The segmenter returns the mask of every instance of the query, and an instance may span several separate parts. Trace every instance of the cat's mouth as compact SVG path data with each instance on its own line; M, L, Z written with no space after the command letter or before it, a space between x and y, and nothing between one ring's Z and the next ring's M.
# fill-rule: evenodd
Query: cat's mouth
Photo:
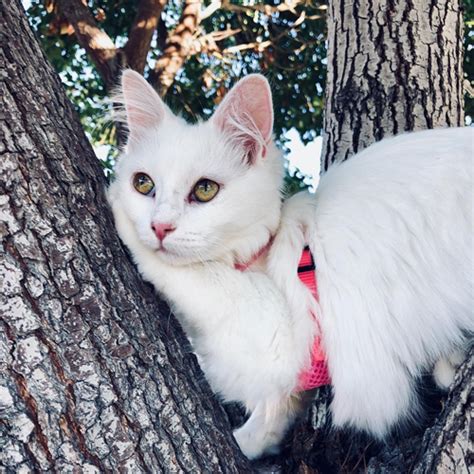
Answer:
M157 254L166 258L167 259L173 259L180 258L181 254L178 253L171 248L167 247L162 243L160 243L156 250L155 250Z
M179 246L171 244L167 247L166 242L162 242L159 247L155 249L155 254L164 262L168 264L175 265L187 265L195 263L202 261L193 251L189 249L185 246Z
M168 249L165 247L164 246L162 242L161 245L160 243L156 249L155 249L157 253L167 254L171 254L174 252L172 252Z
M194 259L185 256L181 253L176 252L172 249L167 248L161 245L155 252L158 257L165 263L172 265L187 265L193 262Z

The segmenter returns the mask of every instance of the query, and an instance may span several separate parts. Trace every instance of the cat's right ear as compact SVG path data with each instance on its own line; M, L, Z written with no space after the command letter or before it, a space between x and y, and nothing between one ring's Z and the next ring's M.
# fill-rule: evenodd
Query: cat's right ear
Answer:
M163 120L166 114L170 113L167 107L153 88L140 74L132 70L125 70L122 75L121 86L121 101L125 107L126 115L126 122L129 130L128 145L140 141L144 134L151 129L158 127Z

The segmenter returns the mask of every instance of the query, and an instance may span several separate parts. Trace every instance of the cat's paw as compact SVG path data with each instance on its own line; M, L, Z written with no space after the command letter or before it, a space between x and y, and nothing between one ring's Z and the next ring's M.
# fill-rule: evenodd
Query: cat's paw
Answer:
M461 365L465 357L465 353L460 350L454 352L448 357L444 357L439 359L436 363L433 369L433 377L438 387L444 390L448 390L454 380L456 373L457 368Z
M277 436L272 436L268 434L262 438L255 435L255 432L251 431L245 425L233 431L234 437L236 440L239 447L245 456L250 460L256 459L266 454L277 454L279 451L279 440Z
M456 371L452 364L446 358L440 358L436 363L433 370L433 377L438 387L444 390L448 390L450 386L454 379Z
M466 356L465 352L461 350L453 351L448 357L441 357L436 363L433 369L433 377L438 387L444 390L448 390L451 385L454 381L454 377L456 376L456 371L463 362Z

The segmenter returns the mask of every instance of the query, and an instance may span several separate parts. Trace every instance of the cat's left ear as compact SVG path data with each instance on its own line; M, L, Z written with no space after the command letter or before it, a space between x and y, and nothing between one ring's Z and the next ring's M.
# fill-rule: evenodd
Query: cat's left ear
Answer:
M168 108L150 84L146 81L144 77L132 70L125 70L122 75L121 88L122 101L125 106L126 114L126 121L129 130L128 145L132 143L140 141L144 134L151 129L158 127L166 115L172 115Z
M244 147L245 158L250 164L260 157L265 157L266 149L271 139L273 124L273 111L271 91L268 82L265 77L259 74L252 74L239 81L230 91L218 107L211 120L227 137L238 146Z

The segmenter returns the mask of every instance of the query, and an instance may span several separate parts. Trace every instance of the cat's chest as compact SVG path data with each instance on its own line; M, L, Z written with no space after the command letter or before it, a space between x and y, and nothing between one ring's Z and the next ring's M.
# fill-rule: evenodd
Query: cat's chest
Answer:
M175 313L182 324L187 334L193 341L193 345L202 358L217 356L222 359L235 359L231 352L239 352L244 357L248 354L265 357L272 340L281 336L290 337L290 328L288 322L288 309L285 299L272 280L263 273L252 271L241 272L230 268L208 268L201 274L187 274L174 282L172 288L168 287L168 297Z

